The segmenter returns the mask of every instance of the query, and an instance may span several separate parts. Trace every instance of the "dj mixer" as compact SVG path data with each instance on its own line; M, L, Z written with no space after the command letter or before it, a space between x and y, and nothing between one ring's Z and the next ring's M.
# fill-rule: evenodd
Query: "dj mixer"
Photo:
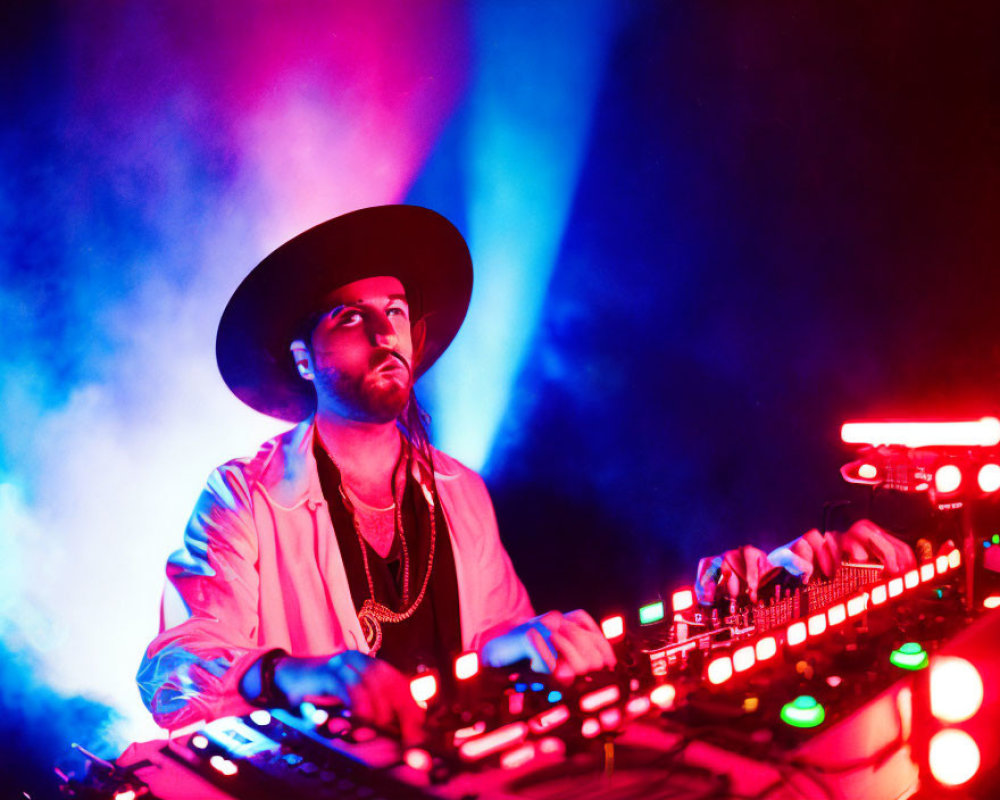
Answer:
M701 798L900 798L970 790L995 779L999 757L1000 613L1000 536L978 534L972 527L965 503L938 496L936 520L951 519L954 536L940 540L947 527L937 523L917 549L921 561L902 575L889 575L879 564L843 563L831 578L798 584L785 580L761 589L767 600L727 599L709 607L698 603L692 588L683 588L628 615L606 616L600 626L618 656L616 669L584 676L566 684L530 670L526 662L499 669L482 665L475 651L459 654L448 672L424 671L411 680L412 697L427 710L426 741L405 747L391 732L373 730L341 710L310 705L215 720L162 741L133 745L113 764L94 759L86 777L66 779L64 795L81 798L425 798Z

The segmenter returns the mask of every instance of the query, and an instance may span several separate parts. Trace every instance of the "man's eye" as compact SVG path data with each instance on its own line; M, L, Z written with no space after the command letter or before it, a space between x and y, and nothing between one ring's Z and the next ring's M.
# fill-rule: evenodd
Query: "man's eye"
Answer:
M361 321L362 317L361 313L355 310L349 310L341 313L337 319L337 323L341 325L352 325Z
M402 307L389 307L386 312L387 315L398 315L406 317L408 313L406 309Z

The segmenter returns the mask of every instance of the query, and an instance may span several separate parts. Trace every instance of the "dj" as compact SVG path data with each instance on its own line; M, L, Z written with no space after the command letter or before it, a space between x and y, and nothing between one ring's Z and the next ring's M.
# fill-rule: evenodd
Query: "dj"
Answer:
M143 700L161 726L174 729L199 720L246 713L255 707L312 702L345 704L355 716L384 727L398 726L405 739L418 738L422 713L411 699L406 678L422 665L448 671L453 653L477 649L485 663L502 666L527 657L534 668L562 679L615 665L612 650L591 617L582 611L536 615L499 539L491 501L481 477L430 445L412 386L450 344L466 314L472 286L472 263L462 235L440 215L416 206L388 206L361 210L324 222L284 244L262 261L236 290L222 317L217 335L217 359L224 381L241 400L262 413L298 424L264 445L253 458L230 461L212 473L187 526L184 548L169 558L159 634L148 647L137 676ZM765 571L784 565L803 572L839 559L840 543L809 534L769 561L758 549L744 548L704 562L698 583L703 597L755 587ZM876 529L853 543L878 553L896 541Z

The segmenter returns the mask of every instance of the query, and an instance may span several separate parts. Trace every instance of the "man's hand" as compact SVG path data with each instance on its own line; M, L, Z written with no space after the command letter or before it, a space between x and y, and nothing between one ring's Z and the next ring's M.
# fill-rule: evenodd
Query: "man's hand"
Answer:
M421 741L424 715L411 696L407 679L389 663L353 650L348 650L330 657L282 657L275 662L274 684L287 698L293 708L306 701L322 706L341 705L350 710L352 717L382 729L393 729L398 726L404 745Z
M558 680L569 682L576 676L603 669L613 669L616 662L611 646L592 617L583 610L576 610L564 614L552 611L535 618L487 642L482 649L482 662L491 666L505 666L526 658L531 660L531 670L554 674Z
M736 597L745 590L752 602L756 602L758 588L776 575L781 567L771 562L765 552L749 544L737 549L730 550L719 556L699 560L695 589L699 602L706 604L712 604L717 597Z
M863 519L853 524L846 533L830 532L822 534L816 529L810 530L794 541L767 554L752 546L745 546L699 562L695 588L699 601L706 604L714 602L718 597L735 597L745 591L755 603L759 587L772 578L782 568L808 582L817 572L824 577L832 577L845 557L856 562L875 560L883 564L890 575L897 575L915 567L916 559L910 547L869 520Z

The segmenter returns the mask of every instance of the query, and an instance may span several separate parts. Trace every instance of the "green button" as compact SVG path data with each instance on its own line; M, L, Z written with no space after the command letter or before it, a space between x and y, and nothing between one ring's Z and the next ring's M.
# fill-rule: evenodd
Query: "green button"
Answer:
M889 659L892 664L902 669L913 670L917 670L924 669L928 664L928 654L920 644L915 642L907 642L892 652Z
M992 543L1000 545L1000 534L994 534L992 537Z
M825 710L814 697L807 695L801 695L782 707L780 714L782 720L791 726L803 728L809 728L819 726L825 719Z

